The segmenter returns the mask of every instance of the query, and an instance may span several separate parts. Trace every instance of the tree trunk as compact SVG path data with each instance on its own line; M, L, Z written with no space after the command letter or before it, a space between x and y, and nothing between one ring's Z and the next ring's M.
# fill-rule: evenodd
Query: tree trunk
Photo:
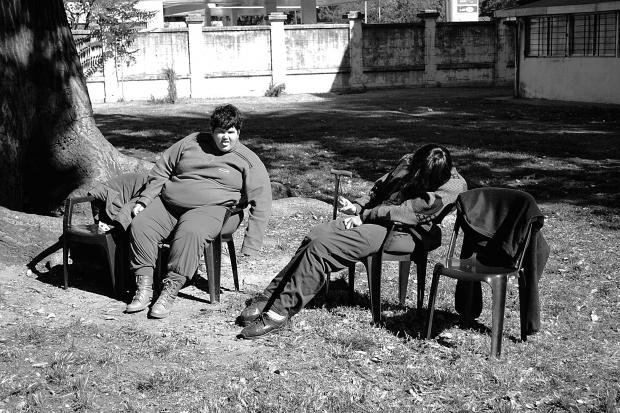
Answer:
M28 212L47 213L56 210L68 195L85 193L94 180L104 180L123 172L147 170L148 163L120 154L102 135L96 126L85 80L65 13L62 0L1 0L0 6L0 204L10 209Z

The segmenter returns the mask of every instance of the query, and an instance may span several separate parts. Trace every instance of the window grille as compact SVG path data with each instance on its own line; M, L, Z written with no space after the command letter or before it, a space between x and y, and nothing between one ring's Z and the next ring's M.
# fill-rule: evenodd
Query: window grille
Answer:
M605 13L597 13L570 15L538 16L528 18L526 26L526 56L531 57L562 56L617 56L618 16L617 12L607 12Z
M572 19L572 47L571 54L575 56L616 56L617 18L616 13L601 13L599 14L593 14L575 15Z
M533 17L528 20L528 28L527 33L528 37L527 44L527 56L535 57L550 56L565 56L567 53L566 43L568 26L567 21L567 16L552 16L548 17Z

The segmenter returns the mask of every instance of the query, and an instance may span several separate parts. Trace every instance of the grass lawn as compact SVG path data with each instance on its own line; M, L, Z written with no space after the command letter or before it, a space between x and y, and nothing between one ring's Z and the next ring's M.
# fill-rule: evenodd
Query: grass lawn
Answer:
M465 412L469 411L620 412L620 106L513 100L508 89L406 89L346 95L310 95L227 99L248 115L240 138L263 158L273 180L286 184L300 197L276 201L262 256L240 259L240 273L246 277L240 294L229 290L229 269L223 269L225 288L220 304L207 304L208 294L192 285L177 300L172 316L162 321L148 320L144 314L122 315L124 303L113 299L87 269L75 275L75 287L64 292L57 267L34 277L12 266L0 273L0 413L17 411L290 412ZM333 184L329 168L350 169L354 175L343 187L350 198L363 193L403 155L428 142L440 142L451 151L458 169L472 184L523 189L534 195L546 217L543 233L552 249L540 286L542 330L519 343L519 302L516 282L509 284L501 360L488 359L490 343L490 291L483 286L485 309L472 329L460 329L453 304L454 281L442 279L436 309L433 340L423 340L424 313L415 312L415 276L411 277L406 306L398 305L396 267L385 265L382 289L384 326L372 327L364 269L358 266L355 303L346 302L346 282L336 274L328 297L319 297L281 332L255 341L238 340L234 319L246 301L259 292L294 252L305 233L318 222L329 219ZM192 131L207 129L208 113L224 100L207 100L160 105L138 102L94 105L96 121L105 136L124 153L153 160L157 153ZM444 246L430 254L430 267L444 255L452 220L444 228Z

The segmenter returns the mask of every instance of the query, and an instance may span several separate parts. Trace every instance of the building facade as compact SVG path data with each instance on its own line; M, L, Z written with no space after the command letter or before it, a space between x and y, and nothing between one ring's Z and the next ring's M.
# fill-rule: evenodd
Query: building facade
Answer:
M496 17L513 18L517 21L517 50L515 73L515 95L521 97L573 101L620 104L620 1L554 0L540 0L524 6L495 12Z

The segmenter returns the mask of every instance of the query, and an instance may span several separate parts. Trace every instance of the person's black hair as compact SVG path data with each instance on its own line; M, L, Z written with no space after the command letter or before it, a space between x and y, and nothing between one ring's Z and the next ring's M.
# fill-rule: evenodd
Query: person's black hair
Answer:
M218 128L226 130L234 126L240 132L243 122L243 118L238 108L233 105L229 104L225 104L215 108L211 116L210 123L211 130L213 131Z
M452 167L452 159L450 153L446 148L436 144L432 143L423 146L415 152L411 161L411 168L415 171L413 179L414 181L414 186L417 190L428 191L434 191L450 179Z

